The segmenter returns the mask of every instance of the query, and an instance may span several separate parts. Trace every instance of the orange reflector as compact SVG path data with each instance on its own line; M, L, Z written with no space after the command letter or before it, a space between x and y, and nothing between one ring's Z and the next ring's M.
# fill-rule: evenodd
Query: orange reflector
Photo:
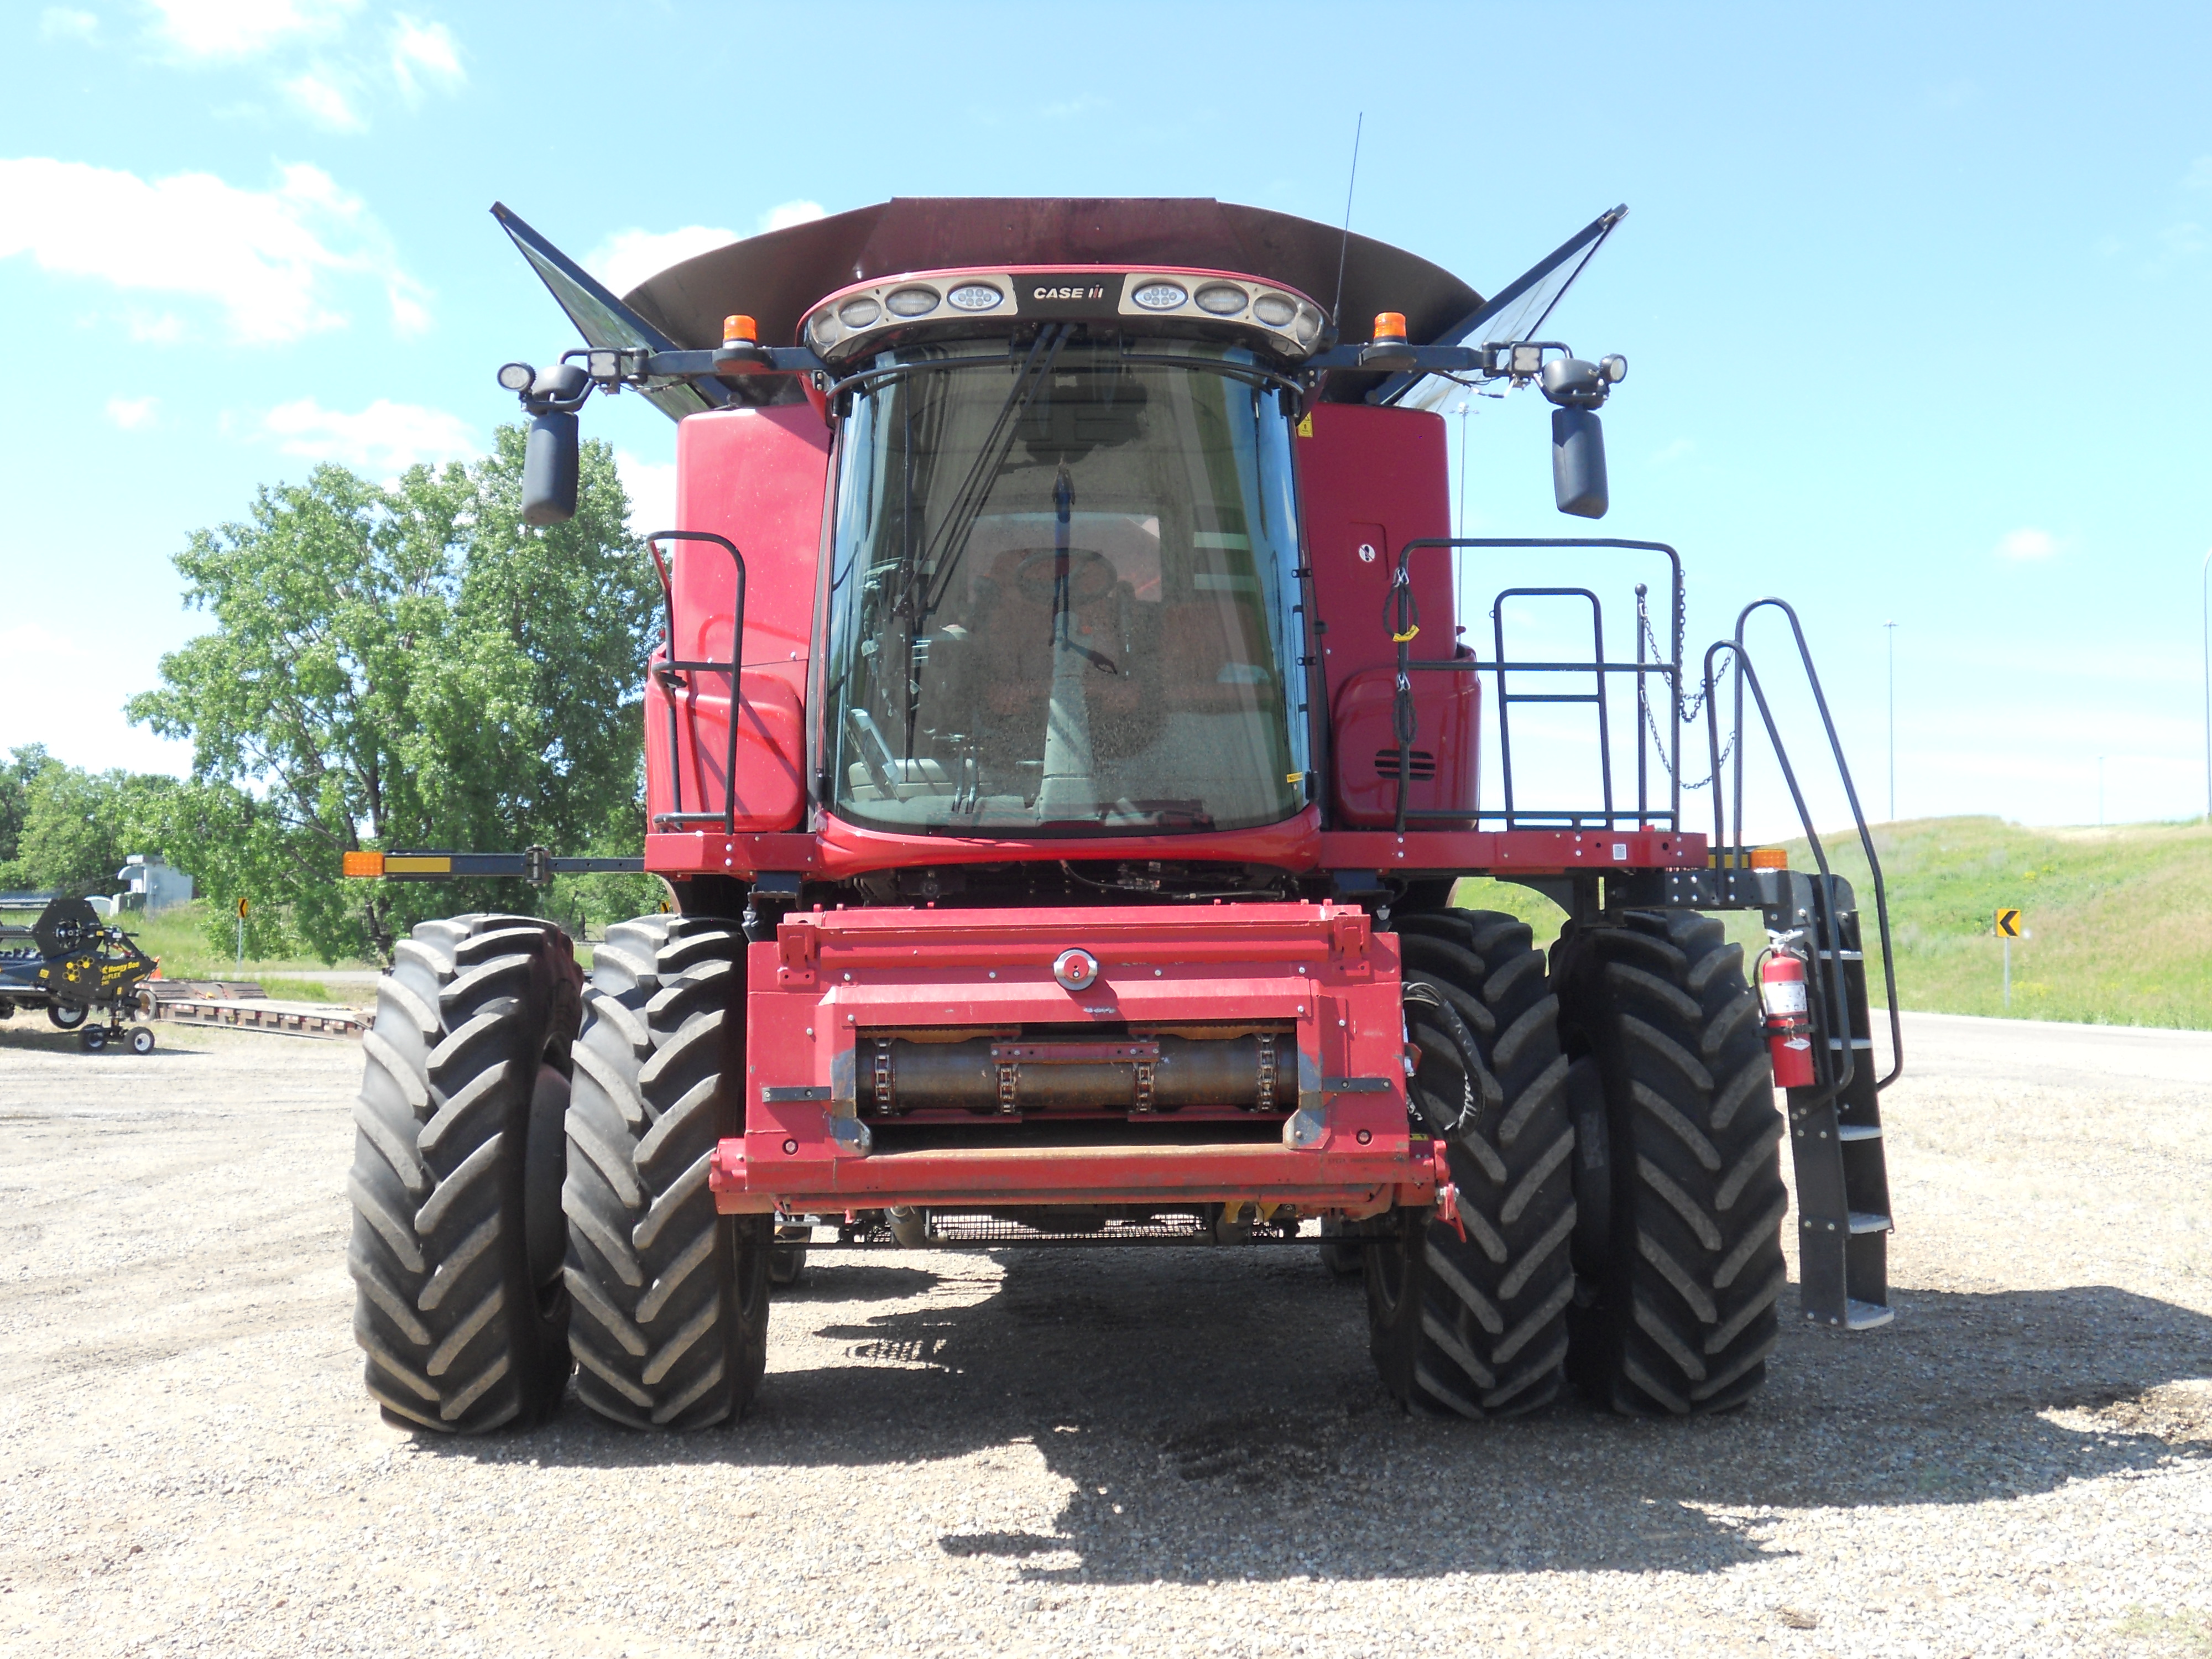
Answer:
M343 876L348 878L381 878L384 874L385 856L381 852L368 851L347 851L343 855Z
M1407 325L1404 314L1386 311L1376 315L1374 320L1373 331L1374 340L1378 343L1385 341L1401 342L1407 338Z
M1786 869L1788 866L1788 854L1785 848L1759 848L1752 849L1750 855L1750 866L1753 869Z
M723 326L723 344L727 345L740 343L757 343L757 329L755 319L748 315L736 314L726 317Z

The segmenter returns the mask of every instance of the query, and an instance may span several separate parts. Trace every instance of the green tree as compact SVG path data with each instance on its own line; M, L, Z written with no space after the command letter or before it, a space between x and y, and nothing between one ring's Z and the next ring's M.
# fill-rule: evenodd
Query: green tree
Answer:
M31 787L40 771L52 763L43 745L29 744L13 750L7 763L0 766L0 890L30 888L31 882L21 858L21 842L28 817Z
M5 867L5 884L81 895L110 893L118 887L117 873L127 854L157 847L169 797L178 787L174 779L112 770L96 774L52 761L42 750L16 751L19 764L27 752L35 763L22 792L15 857Z
M527 908L534 896L521 884L342 882L337 872L344 850L410 846L513 850L538 842L567 852L636 852L642 836L641 687L658 589L645 555L624 528L628 505L607 445L585 445L578 514L568 526L533 530L519 519L524 434L502 428L493 455L468 467L415 468L387 489L338 467L319 468L304 484L262 489L248 521L197 532L176 559L191 604L211 614L214 628L161 662L162 687L131 700L131 718L194 745L192 780L171 804L170 855L194 875L222 928L236 896L250 897L273 945L280 915L305 946L324 957L389 951L416 920L473 908Z

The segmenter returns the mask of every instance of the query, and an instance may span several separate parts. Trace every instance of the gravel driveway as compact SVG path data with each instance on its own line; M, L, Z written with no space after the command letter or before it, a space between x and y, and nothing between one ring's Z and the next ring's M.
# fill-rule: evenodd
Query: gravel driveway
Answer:
M26 1654L1954 1654L2212 1652L2212 1038L1916 1017L1907 1024L1914 1073L1886 1097L1897 1207L1895 1324L1857 1338L1786 1324L1768 1389L1739 1415L1687 1425L1620 1421L1571 1403L1494 1426L1413 1422L1389 1410L1366 1358L1361 1297L1303 1249L817 1255L808 1285L781 1297L760 1402L742 1426L677 1440L602 1428L575 1408L540 1431L459 1443L387 1427L362 1390L343 1260L355 1046L167 1027L155 1055L91 1054L19 1018L0 1035L0 1648Z

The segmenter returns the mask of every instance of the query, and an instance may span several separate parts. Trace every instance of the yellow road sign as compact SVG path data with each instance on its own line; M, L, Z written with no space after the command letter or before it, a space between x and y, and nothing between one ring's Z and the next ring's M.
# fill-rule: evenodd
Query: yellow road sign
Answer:
M1996 914L1996 932L2000 938L2016 939L2021 937L2021 912L2017 908L1999 908Z
M249 911L249 900L242 896L236 901L235 914L242 921L247 917Z

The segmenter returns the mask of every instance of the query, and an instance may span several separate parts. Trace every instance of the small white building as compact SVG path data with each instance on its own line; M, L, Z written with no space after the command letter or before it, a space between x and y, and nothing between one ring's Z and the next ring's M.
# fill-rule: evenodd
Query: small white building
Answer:
M189 875L167 864L162 854L129 854L125 867L117 872L117 879L124 884L127 907L152 915L191 900L194 896L194 882Z

